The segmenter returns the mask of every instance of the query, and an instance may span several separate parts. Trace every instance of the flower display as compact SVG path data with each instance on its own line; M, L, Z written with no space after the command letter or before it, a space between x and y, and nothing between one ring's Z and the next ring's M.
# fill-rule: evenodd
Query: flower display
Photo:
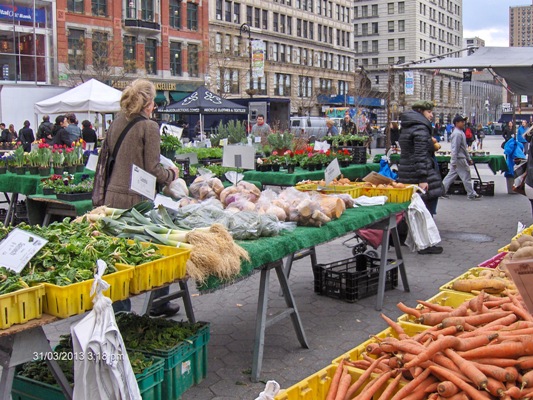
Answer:
M61 167L63 164L65 158L64 157L63 150L62 146L54 145L52 152L52 163L54 167Z
M47 144L44 140L40 140L38 144L38 149L35 151L37 155L37 165L40 167L49 167L51 158L52 156L52 151L49 144Z

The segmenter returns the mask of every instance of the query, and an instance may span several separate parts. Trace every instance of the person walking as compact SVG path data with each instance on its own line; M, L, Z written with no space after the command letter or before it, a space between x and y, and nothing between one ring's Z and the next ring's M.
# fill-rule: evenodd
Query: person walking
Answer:
M5 124L1 123L3 124L0 124L0 129L2 129L0 140L0 142L7 143L7 144L11 143L17 139L16 132L14 129L14 125L12 124L9 125L9 128L5 128Z
M327 120L326 118L326 128L327 126L326 136L330 137L339 135L338 134L338 130L336 126L335 125L334 121L328 118Z
M477 127L476 135L477 141L477 146L479 150L482 150L483 146L483 141L485 137L485 131L483 130L483 126L480 124L478 124Z
M522 120L520 127L517 130L517 141L522 144L524 154L528 155L528 148L529 144L527 140L525 139L524 135L525 133L529 128L528 124L526 120Z
M467 193L467 198L470 200L475 200L483 198L480 194L476 193L473 188L471 176L470 167L473 163L468 152L466 138L464 131L467 118L457 115L453 118L454 129L451 136L451 152L450 169L443 182L444 188L444 192L447 193L451 185L458 176L460 178ZM444 197L448 197L445 193Z
M35 137L33 131L30 127L30 123L27 119L23 124L23 129L22 127L19 131L19 139L21 142L25 152L30 152L31 150L31 144L35 141Z
M133 165L138 166L155 177L158 184L168 185L180 176L178 167L165 168L160 163L160 135L158 123L150 119L155 106L154 100L156 93L155 86L150 81L143 79L136 79L123 92L120 102L121 112L110 126L106 136L109 154L112 154L121 134L132 121L136 120L124 137L115 160L114 168L108 179L108 184L105 191L105 205L115 208L128 209L143 200L142 196L130 189L132 169ZM179 306L168 302L155 309L150 310L151 315L158 316L162 315L171 316L179 312ZM114 305L114 311L129 310L132 304L126 300ZM156 298L170 293L168 287L156 291ZM95 181L104 178L96 174Z
M267 138L272 132L271 127L267 124L265 120L265 116L262 114L258 114L257 116L257 120L256 124L254 124L251 130L251 135L255 137L261 137L261 144L267 144Z
M398 170L398 182L417 185L426 192L422 198L430 214L435 216L439 197L443 195L441 176L434 153L435 149L432 136L433 128L431 122L433 115L433 103L428 101L418 101L413 104L412 109L401 114L400 119L402 128L400 132L399 143L401 148L400 163ZM444 249L440 246L433 246L418 252L420 254L440 254Z
M54 124L50 122L50 118L47 114L42 117L42 121L38 128L37 133L37 139L43 139L48 145L52 144L53 138L53 132Z
M504 141L501 146L503 149L505 144L510 138L512 138L514 136L515 132L515 127L513 121L509 121L507 125L504 126L502 134Z

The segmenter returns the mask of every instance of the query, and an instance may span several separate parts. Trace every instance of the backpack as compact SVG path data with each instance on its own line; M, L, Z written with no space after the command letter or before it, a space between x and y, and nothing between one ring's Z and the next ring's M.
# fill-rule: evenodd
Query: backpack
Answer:
M470 128L466 128L465 133L466 139L472 139L473 137L472 130Z

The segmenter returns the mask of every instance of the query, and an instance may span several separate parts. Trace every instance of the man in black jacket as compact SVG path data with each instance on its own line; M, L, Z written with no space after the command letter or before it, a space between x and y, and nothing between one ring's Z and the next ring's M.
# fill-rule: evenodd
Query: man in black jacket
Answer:
M42 119L43 119L42 123L39 125L37 133L37 139L43 139L47 142L45 143L51 144L53 139L53 123L50 122L50 118L48 115L44 115Z

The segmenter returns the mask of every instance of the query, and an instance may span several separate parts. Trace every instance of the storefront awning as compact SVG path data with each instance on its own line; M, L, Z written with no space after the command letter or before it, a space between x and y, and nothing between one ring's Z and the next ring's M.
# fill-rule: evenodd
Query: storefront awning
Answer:
M172 103L177 102L183 99L189 95L190 93L191 92L176 91L173 91L169 92L170 99Z
M158 92L155 97L154 102L158 105L168 104L168 101L166 97L163 92Z

